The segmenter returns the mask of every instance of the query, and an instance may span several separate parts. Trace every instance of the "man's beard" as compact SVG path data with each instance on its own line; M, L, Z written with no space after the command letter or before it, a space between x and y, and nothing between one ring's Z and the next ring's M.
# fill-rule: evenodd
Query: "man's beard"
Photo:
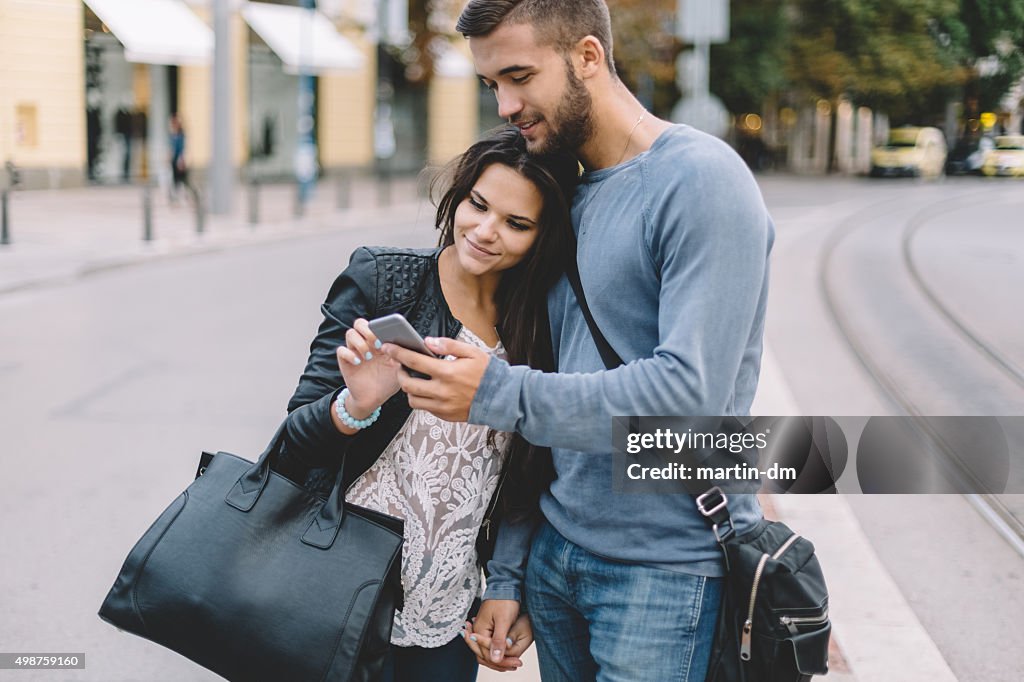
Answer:
M553 119L549 121L549 135L539 142L539 146L528 151L534 154L547 154L557 152L565 152L576 153L590 138L593 130L592 109L592 97L581 80L576 77L570 64L566 64L567 88L556 109Z

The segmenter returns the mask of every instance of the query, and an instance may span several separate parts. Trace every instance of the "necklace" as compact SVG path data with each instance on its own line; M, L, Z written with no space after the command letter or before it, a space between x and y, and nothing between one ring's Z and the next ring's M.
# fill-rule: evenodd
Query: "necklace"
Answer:
M589 212L589 208L594 199L602 187L598 186L595 190L589 193L587 198L586 203L581 212L581 219L579 229L578 239L582 241L585 230L585 220L584 216ZM633 135L635 131L645 117L647 113L645 109L640 115L632 127L627 137L626 143L620 156L614 165L616 166L620 164L624 158L627 151Z
M632 137L635 131L644 118L647 112L643 111L629 132L626 143L620 156L614 165L619 165L624 158Z

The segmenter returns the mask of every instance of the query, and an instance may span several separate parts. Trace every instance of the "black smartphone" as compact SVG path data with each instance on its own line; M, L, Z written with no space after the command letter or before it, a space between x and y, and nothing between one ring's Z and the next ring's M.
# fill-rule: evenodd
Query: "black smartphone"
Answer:
M433 358L438 357L427 348L423 339L401 313L395 313L369 321L369 328L382 343L392 343L413 351L418 352ZM405 368L414 377L430 379L428 375Z

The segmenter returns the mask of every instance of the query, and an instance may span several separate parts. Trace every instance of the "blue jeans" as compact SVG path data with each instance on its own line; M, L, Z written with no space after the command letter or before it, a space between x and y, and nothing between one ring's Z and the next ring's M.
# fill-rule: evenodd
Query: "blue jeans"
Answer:
M526 574L526 598L537 646L543 682L704 682L719 609L722 580L612 561L593 554L565 539L545 520L534 537Z

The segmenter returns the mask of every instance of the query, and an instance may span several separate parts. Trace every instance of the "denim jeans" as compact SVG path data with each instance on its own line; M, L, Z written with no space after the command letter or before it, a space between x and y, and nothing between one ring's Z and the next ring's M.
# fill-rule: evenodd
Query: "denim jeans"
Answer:
M704 682L719 608L722 580L613 561L593 554L563 538L548 522L543 523L534 537L526 574L526 598L537 646L543 682Z

